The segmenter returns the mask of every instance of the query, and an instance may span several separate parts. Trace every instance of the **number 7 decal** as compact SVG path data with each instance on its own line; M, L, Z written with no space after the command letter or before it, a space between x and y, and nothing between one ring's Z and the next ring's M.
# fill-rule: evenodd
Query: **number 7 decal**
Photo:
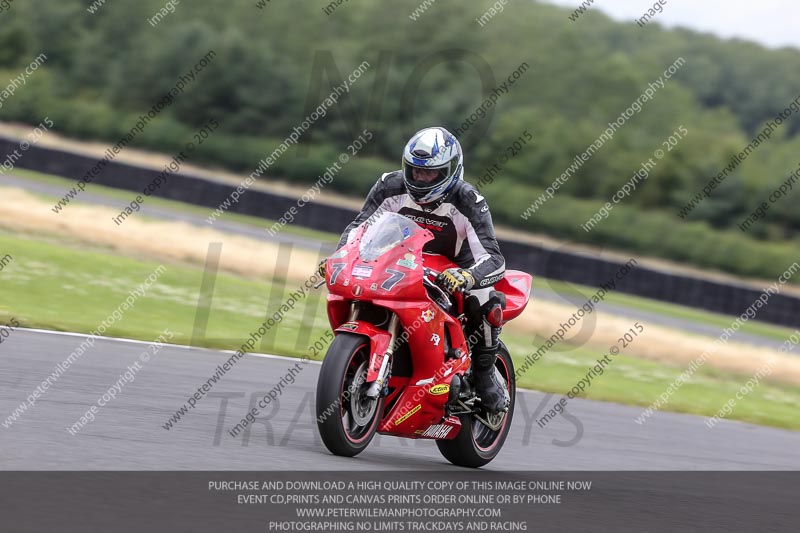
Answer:
M331 265L332 269L331 274L331 279L330 281L331 285L334 285L339 275L347 263L332 263Z
M395 285L401 281L405 277L405 273L397 270L391 269L386 269L386 273L388 273L391 275L381 284L381 288L387 291L391 291Z

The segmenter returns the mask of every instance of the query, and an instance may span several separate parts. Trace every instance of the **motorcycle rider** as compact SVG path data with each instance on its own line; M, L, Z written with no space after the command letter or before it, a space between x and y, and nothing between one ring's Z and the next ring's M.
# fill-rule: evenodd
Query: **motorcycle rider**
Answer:
M355 233L355 229L377 212L396 212L413 220L433 233L434 238L425 245L424 252L440 254L450 258L459 267L446 269L437 279L437 283L451 293L467 289L477 300L466 326L466 336L476 341L472 344L472 365L477 391L483 405L490 414L508 410L509 400L507 392L498 381L494 371L494 365L498 355L500 327L492 326L486 315L495 299L491 298L493 285L503 278L505 271L505 260L499 248L487 203L475 188L464 180L463 154L460 144L454 135L439 126L419 130L404 147L401 170L383 174L370 191L360 212L354 221L347 226L337 246L342 247ZM320 264L320 273L324 276L325 261Z

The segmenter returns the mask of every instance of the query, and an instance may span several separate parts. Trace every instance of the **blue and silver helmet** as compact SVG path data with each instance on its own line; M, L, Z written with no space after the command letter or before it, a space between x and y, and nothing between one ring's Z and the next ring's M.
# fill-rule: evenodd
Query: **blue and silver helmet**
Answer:
M417 204L426 204L438 201L452 188L459 179L463 179L463 155L461 147L456 137L445 129L440 127L433 127L418 131L407 143L404 150L402 165L404 180L407 191ZM439 175L431 182L414 181L413 168L432 170L439 170Z

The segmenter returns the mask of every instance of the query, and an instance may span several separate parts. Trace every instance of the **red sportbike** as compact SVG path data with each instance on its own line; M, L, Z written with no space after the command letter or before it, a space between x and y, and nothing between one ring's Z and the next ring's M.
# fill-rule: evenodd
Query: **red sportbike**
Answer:
M422 253L423 247L434 235L398 213L384 213L359 227L354 239L331 256L326 262L326 280L329 291L327 306L329 321L336 335L327 352L318 378L316 404L318 428L325 446L337 456L354 456L363 451L377 432L398 437L435 439L442 455L455 465L478 468L491 461L500 450L509 431L515 404L516 389L512 359L502 341L494 370L509 393L510 405L507 412L488 415L477 396L471 375L470 340L464 335L466 292L450 296L435 283L438 272L455 265L443 256ZM519 315L528 302L533 277L525 273L509 270L494 289L503 295L488 315L491 322L501 325Z

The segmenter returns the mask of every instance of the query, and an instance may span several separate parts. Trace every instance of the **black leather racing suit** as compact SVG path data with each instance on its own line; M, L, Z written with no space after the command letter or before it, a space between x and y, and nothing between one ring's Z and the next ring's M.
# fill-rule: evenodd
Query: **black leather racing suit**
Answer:
M434 239L425 244L424 252L441 254L451 259L459 266L470 271L475 281L475 287L470 291L481 305L487 302L493 285L503 278L505 271L505 261L498 244L488 206L483 196L469 183L460 179L440 202L423 206L416 204L406 190L401 170L383 175L372 188L358 216L346 229L339 242L339 247L343 246L357 227L378 211L396 212L413 220L433 233ZM476 371L487 371L493 366L497 352L500 328L492 327L483 316L469 320L467 324L467 336L471 341L473 364Z
M434 239L426 244L424 251L443 255L449 258L462 268L469 269L475 280L475 289L489 287L502 279L505 271L505 261L497 242L489 208L483 196L469 183L459 180L443 199L435 204L423 206L416 204L406 191L401 171L384 174L374 185L357 217L346 229L339 243L339 248L346 243L351 232L378 210L401 213L433 233Z

